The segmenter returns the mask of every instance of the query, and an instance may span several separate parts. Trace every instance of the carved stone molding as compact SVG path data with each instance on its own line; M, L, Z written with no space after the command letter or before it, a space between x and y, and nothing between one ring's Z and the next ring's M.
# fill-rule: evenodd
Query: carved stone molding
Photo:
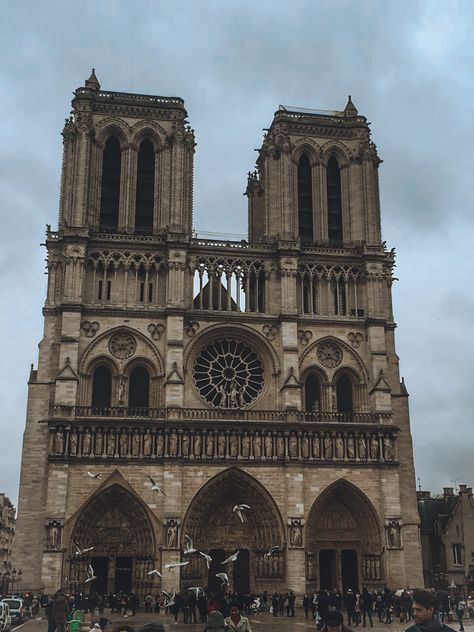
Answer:
M275 339L279 332L279 327L275 325L263 325L262 330L262 332L269 341L273 341Z
M185 321L184 326L184 331L188 337L192 338L193 337L194 337L199 330L200 326L198 322L196 321Z
M299 342L302 346L306 346L309 343L313 336L312 332L309 330L298 330L297 334Z
M348 332L347 336L351 344L354 348L358 348L360 345L363 339L363 337L362 333L358 332Z
M163 324L157 323L159 324L151 323L150 322L147 329L151 336L154 340L160 340L160 339L162 335L165 330L165 326Z
M96 321L92 321L84 320L81 324L81 328L84 332L86 336L90 338L94 337L97 332L98 332L100 328L100 324Z

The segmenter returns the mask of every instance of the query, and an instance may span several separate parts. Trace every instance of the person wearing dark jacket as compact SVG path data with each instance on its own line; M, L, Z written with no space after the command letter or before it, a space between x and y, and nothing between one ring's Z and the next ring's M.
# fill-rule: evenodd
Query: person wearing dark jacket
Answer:
M69 607L68 602L65 596L59 590L55 596L53 603L52 610L52 619L55 626L56 632L65 632L68 614L69 614Z
M363 627L366 627L366 621L368 616L371 628L373 626L372 614L373 606L373 599L372 595L368 592L367 588L364 587L361 594L360 599L360 604L362 615Z
M325 624L325 632L353 632L351 628L344 626L342 613L339 611L329 611L326 617Z
M436 602L436 596L425 590L415 590L413 593L413 611L415 624L408 628L405 632L455 632L452 628L442 623L439 617L435 612Z

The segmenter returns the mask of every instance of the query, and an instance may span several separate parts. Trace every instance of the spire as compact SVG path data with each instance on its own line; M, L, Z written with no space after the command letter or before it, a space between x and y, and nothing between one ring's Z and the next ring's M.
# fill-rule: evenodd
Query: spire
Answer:
M100 84L95 74L95 70L93 67L92 70L90 77L85 81L85 87L95 91L99 91L100 89Z
M358 115L358 111L354 105L351 99L351 95L348 96L348 101L345 107L344 111L344 115L347 117L354 117Z

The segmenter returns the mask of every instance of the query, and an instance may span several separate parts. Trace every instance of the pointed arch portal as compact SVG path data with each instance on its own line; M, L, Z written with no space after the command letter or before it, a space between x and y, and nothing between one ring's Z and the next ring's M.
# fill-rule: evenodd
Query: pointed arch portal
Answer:
M383 581L381 538L379 521L376 511L367 497L355 486L347 481L341 480L330 485L316 500L311 509L308 519L306 536L307 550L307 590L311 591L320 588L324 589L355 590L364 587L382 587Z
M208 586L210 592L220 593L220 582L215 575L219 572L226 572L230 582L230 590L241 592L283 590L285 582L285 572L284 531L282 519L275 502L264 486L251 476L236 468L231 468L215 476L198 491L191 502L184 520L182 534L188 534L192 539L196 548L211 555L213 560L208 571L204 557L191 555L190 564L183 568L183 586L196 585ZM232 510L236 504L248 504L251 509L244 513L244 523ZM264 555L272 545L279 545L282 551L266 561ZM220 563L238 550L239 554L236 562L227 564L225 569Z
M70 567L68 575L70 589L103 593L123 591L141 594L152 586L146 573L154 568L155 540L152 524L145 508L137 497L119 484L113 484L100 492L90 500L82 510L73 528L70 543ZM89 563L93 568L97 579L90 583L85 583ZM82 549L92 548L92 550L80 556L75 555L76 543Z

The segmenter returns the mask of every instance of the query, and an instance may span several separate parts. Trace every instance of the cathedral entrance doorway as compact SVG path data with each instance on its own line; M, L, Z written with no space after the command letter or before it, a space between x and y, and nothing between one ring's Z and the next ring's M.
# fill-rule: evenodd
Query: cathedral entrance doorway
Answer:
M238 468L229 468L214 477L197 492L190 504L183 523L182 533L190 536L196 548L210 555L212 559L209 570L203 557L198 555L192 556L182 573L182 588L197 585L208 586L209 590L218 594L224 589L241 593L283 590L285 586L285 562L283 522L275 502L266 489L254 478ZM269 559L264 557L270 548L276 545L280 546L281 550ZM226 573L230 584L224 588L220 579L215 577L217 573ZM242 518L232 509L242 503L251 508L242 512ZM220 563L238 551L237 559L224 564Z
M357 590L363 586L372 587L383 586L381 540L378 516L369 500L358 488L346 481L338 481L325 490L314 504L310 512L307 525L307 592L321 588L329 590L336 588L340 591Z
M65 571L71 590L77 591L105 593L109 591L116 592L123 591L128 593L132 591L139 595L145 594L153 586L147 573L155 567L155 542L152 524L147 510L136 496L119 484L112 484L96 494L80 511L73 525L69 540L70 544L69 572ZM96 579L86 582L89 574L89 564ZM85 552L77 555L77 547Z

